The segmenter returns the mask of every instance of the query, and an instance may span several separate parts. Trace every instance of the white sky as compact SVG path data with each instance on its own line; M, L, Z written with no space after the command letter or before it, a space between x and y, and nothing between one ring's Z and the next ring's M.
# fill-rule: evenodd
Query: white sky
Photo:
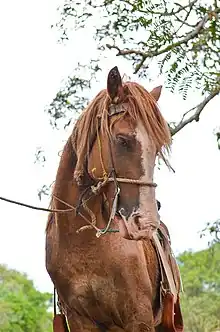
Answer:
M19 0L0 3L0 83L1 99L0 144L1 154L0 195L27 203L47 207L48 199L38 202L37 190L43 183L50 184L54 179L59 159L56 154L62 147L67 134L52 130L47 117L44 112L44 107L53 97L59 88L61 80L72 71L77 61L83 59L95 52L95 43L91 40L89 31L75 35L69 47L57 44L57 36L49 26L54 23L58 1L52 0ZM219 97L212 101L203 113L200 122L190 125L175 137L172 152L171 163L177 173L172 174L164 167L155 175L158 184L157 195L162 204L161 217L170 229L174 251L177 253L190 248L197 250L207 246L207 239L200 240L198 233L204 226L207 221L212 221L220 217L219 195L220 179L220 154L212 131L220 122ZM44 230L48 214L24 208L0 201L0 262L27 273L39 289L52 291L52 285L44 267ZM161 109L167 120L179 119L182 113L200 102L199 94L191 93L186 103L180 96L175 96L164 90L160 102ZM115 65L118 65L122 73L132 75L132 68L128 63L109 52L108 57L103 63L102 83L94 89L93 96L104 86L108 70ZM49 158L44 168L34 164L34 155L37 146L44 146ZM142 82L148 88L163 82L161 78L152 83Z

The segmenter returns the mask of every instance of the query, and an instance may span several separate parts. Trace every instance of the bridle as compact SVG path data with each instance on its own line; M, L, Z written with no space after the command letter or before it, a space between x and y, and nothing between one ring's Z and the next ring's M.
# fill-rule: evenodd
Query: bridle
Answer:
M120 183L124 183L133 184L141 186L155 187L158 185L153 182L143 181L145 180L126 178L118 177L114 166L113 157L112 146L111 142L112 142L111 138L108 134L108 143L110 155L110 173L107 172L103 161L102 148L100 136L100 125L97 118L96 132L98 144L99 156L103 174L101 178L97 178L94 174L96 168L93 168L91 173L93 174L93 180L96 180L96 184L91 185L86 191L91 190L92 194L96 195L99 194L101 189L109 183L113 181L115 188L114 197L109 218L106 227L103 229L99 229L95 226L96 232L96 236L99 237L107 233L112 232L118 232L118 230L114 230L110 228L113 219L117 212L117 208L120 191ZM81 227L78 231L90 228L96 224L96 218L94 214L88 207L86 203L91 197L85 201L82 194L81 201L78 205L77 211L79 210L79 206L83 206L85 210L89 213L92 221L89 227L85 226ZM111 104L108 111L108 117L110 117L121 114L125 113L126 111L124 104Z

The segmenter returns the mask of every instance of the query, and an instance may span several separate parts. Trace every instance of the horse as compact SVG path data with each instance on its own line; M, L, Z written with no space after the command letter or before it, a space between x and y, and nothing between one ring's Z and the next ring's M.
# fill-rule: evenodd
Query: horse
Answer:
M76 122L72 132L63 149L52 193L51 206L52 212L49 216L46 231L46 268L58 294L61 311L66 318L71 332L125 331L130 332L183 331L180 323L178 328L169 329L162 318L164 305L161 305L161 286L163 275L160 259L157 252L154 239L161 225L158 213L153 176L157 156L166 161L166 154L170 151L171 139L170 130L157 105L161 92L161 86L154 88L150 93L138 83L128 81L123 83L118 68L114 67L109 71L107 79L107 88L100 91L84 110ZM179 293L179 279L175 281ZM67 325L61 331L67 331ZM168 233L164 232L164 240ZM155 319L160 316L158 323Z

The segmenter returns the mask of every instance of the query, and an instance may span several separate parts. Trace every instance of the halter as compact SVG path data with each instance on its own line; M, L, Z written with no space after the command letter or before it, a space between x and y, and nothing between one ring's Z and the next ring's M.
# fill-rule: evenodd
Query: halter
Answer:
M99 180L97 184L90 186L90 188L93 194L97 195L104 186L113 181L115 185L115 190L113 202L110 215L106 227L103 229L98 229L95 224L96 224L96 217L92 211L88 207L86 203L91 197L85 201L82 197L82 205L87 212L88 212L92 220L89 224L91 225L81 227L78 231L79 232L85 229L91 228L91 226L96 229L96 236L99 237L109 232L120 232L110 228L111 223L117 211L117 207L118 199L120 194L120 190L119 183L135 184L136 185L152 187L156 187L158 185L155 183L142 180L138 179L125 178L117 177L113 161L113 158L111 146L111 139L109 136L109 148L110 154L111 170L108 174L104 165L102 151L101 138L100 140L99 129L98 120L96 126L98 146L100 159L103 175L101 178L96 178L94 174L96 168L92 169L93 178ZM111 117L115 115L121 114L125 113L126 109L124 104L111 104L108 111L108 116Z

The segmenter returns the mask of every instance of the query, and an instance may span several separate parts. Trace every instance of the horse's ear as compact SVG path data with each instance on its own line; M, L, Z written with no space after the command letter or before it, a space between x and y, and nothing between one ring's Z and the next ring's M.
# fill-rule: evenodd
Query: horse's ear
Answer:
M110 70L108 75L107 82L107 90L110 97L113 103L117 103L119 100L121 96L122 88L122 80L117 66L116 66Z
M158 101L160 97L162 88L162 86L157 86L159 87L155 87L150 93L155 100Z

